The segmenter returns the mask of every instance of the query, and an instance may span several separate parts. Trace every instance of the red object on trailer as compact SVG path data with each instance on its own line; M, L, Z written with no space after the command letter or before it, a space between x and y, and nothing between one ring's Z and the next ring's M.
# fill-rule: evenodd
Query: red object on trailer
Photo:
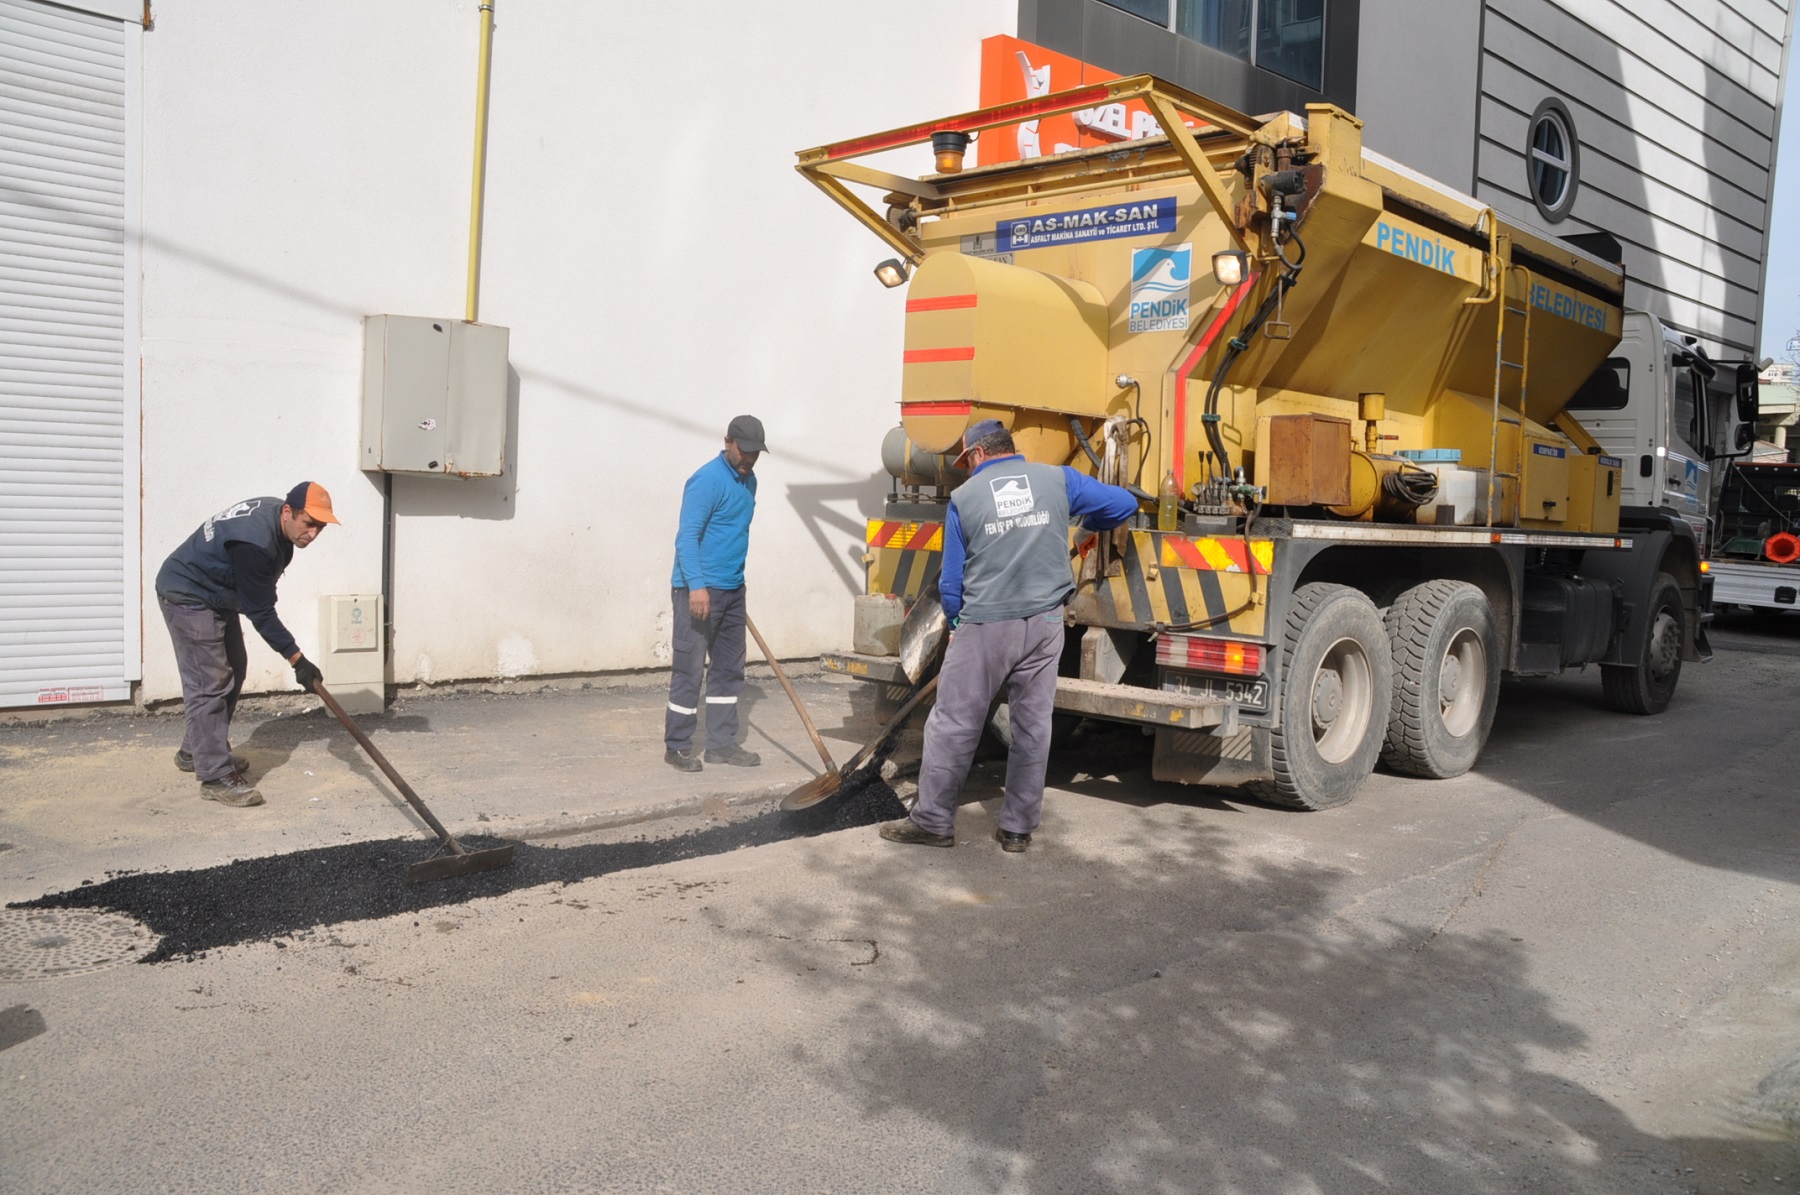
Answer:
M1800 537L1786 532L1778 532L1768 537L1763 546L1763 552L1766 558L1778 564L1789 564L1800 558Z

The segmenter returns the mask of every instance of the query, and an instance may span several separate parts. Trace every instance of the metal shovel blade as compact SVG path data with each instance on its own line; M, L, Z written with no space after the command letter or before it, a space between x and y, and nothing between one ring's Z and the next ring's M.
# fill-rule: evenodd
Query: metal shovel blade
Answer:
M940 598L937 581L933 580L917 598L902 623L899 651L901 669L912 684L918 685L940 660L948 638L949 626Z
M811 807L835 795L842 787L845 778L842 772L833 770L819 775L788 794L780 803L780 809L785 812L793 812Z
M514 845L459 853L443 854L413 865L407 871L405 881L407 885L454 877L504 867L512 862Z
M838 793L849 779L873 760L877 751L922 702L936 691L939 678L934 678L916 687L889 720L864 747L860 748L840 769L829 771L804 784L783 798L779 808L786 812L801 810L821 802Z

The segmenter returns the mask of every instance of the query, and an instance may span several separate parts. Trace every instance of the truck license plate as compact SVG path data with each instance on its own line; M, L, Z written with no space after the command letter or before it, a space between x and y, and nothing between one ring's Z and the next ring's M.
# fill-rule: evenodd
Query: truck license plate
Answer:
M1164 688L1184 695L1209 697L1229 701L1249 711L1264 713L1269 712L1269 683L1266 679L1216 677L1182 673L1172 675L1165 681Z

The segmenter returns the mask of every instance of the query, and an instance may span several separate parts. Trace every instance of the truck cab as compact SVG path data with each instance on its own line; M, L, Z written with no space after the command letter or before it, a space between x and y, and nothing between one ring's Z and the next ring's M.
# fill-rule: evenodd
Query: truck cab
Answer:
M1746 455L1753 443L1757 406L1757 379L1753 362L1711 361L1693 338L1681 333L1646 312L1626 311L1620 343L1567 407L1607 454L1621 459L1622 506L1669 512L1691 526L1705 557L1714 551L1713 522L1725 473L1734 459Z

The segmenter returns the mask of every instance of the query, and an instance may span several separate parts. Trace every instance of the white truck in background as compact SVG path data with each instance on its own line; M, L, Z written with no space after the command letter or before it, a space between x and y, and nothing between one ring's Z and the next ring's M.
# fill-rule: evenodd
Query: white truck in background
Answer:
M1754 361L1710 360L1693 339L1667 326L1651 314L1627 310L1620 343L1568 406L1609 455L1622 459L1622 508L1671 513L1691 525L1703 552L1702 609L1728 606L1795 609L1800 575L1800 543L1800 465L1748 465L1759 404L1758 370ZM1785 490L1787 504L1768 490ZM1772 547L1781 562L1764 555Z

